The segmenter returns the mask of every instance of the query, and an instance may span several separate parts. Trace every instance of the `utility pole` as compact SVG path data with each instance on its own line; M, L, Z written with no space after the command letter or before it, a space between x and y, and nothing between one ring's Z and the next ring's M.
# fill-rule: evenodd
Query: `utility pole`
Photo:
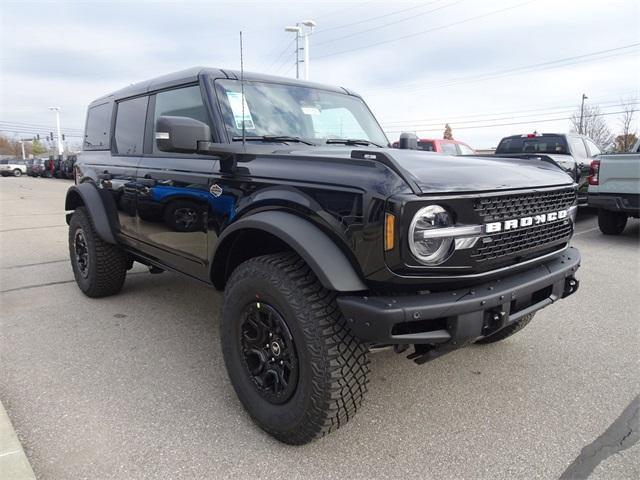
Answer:
M583 128L584 108L584 103L587 98L588 100L588 98L583 92L582 97L581 108L580 119L579 130L578 134L583 134Z
M21 140L19 142L21 145L22 160L26 160L26 156L25 151L24 142L25 141Z
M317 23L312 20L305 20L305 21L297 23L296 26L286 26L284 31L296 33L296 37L295 41L296 45L296 59L295 63L296 67L296 78L300 79L300 73L299 64L303 61L305 65L304 74L305 81L309 79L309 65L310 61L309 56L309 37ZM304 60L300 60L300 47L299 42L302 36L304 39ZM307 30L303 29L307 26Z
M61 133L60 124L59 112L60 108L58 107L49 107L49 110L55 111L56 117L57 137L57 141L58 155L62 156L63 152L63 149Z

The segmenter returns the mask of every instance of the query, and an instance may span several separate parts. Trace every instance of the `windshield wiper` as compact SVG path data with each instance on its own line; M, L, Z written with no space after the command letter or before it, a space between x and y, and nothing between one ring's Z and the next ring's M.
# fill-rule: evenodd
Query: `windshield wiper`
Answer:
M291 142L302 143L308 145L314 146L317 144L304 140L299 137L280 135L263 135L261 136L245 136L244 139L246 141L260 141L269 142L284 143ZM234 141L242 141L244 137L240 136L235 136L231 139Z
M333 144L356 145L372 145L380 148L384 148L383 146L371 141L364 139L327 139L325 143L328 144Z

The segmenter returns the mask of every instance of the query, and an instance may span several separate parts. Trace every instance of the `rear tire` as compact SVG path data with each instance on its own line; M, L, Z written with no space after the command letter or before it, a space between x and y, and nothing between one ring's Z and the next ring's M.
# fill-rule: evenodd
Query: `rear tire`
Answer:
M481 345L486 344L494 343L505 339L513 335L528 325L533 318L535 314L533 313L525 316L516 322L500 330L493 334L481 339L474 342Z
M618 235L622 233L626 226L628 216L624 213L620 212L616 212L600 209L598 212L598 225L601 232L606 235Z
M226 287L220 327L223 356L231 382L240 400L254 421L264 430L282 442L295 445L305 444L344 425L358 411L367 390L368 362L368 349L351 334L336 303L336 293L325 289L305 262L294 253L280 253L253 258L239 265L231 276Z
M83 293L91 298L104 297L118 293L124 284L128 263L128 255L118 246L105 242L97 235L89 215L84 207L79 207L74 212L69 223L69 249L71 262L76 282Z
M15 169L13 172L14 177L20 177L22 175L22 171L19 169Z

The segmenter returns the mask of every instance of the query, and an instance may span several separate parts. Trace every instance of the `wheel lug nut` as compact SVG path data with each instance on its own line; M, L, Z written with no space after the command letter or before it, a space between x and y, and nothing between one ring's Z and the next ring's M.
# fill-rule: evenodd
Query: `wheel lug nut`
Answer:
M281 359L280 364L281 365L283 365L283 361Z
M269 333L269 334L270 339L273 335L272 333Z
M276 360L272 357L271 360L273 362Z

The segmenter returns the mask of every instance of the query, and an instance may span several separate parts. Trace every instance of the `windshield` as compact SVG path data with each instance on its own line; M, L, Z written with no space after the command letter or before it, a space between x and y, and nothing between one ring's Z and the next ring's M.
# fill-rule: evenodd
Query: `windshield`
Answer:
M325 143L329 139L352 139L365 140L381 145L388 146L388 141L369 109L359 97L309 87L260 82L244 81L244 100L242 97L240 80L216 80L214 83L229 138L241 136L244 121L245 137L272 136L281 136L296 137L317 144Z
M544 135L533 137L509 137L502 140L496 150L495 154L508 153L528 153L567 154L568 152L566 140L564 136L556 135Z

